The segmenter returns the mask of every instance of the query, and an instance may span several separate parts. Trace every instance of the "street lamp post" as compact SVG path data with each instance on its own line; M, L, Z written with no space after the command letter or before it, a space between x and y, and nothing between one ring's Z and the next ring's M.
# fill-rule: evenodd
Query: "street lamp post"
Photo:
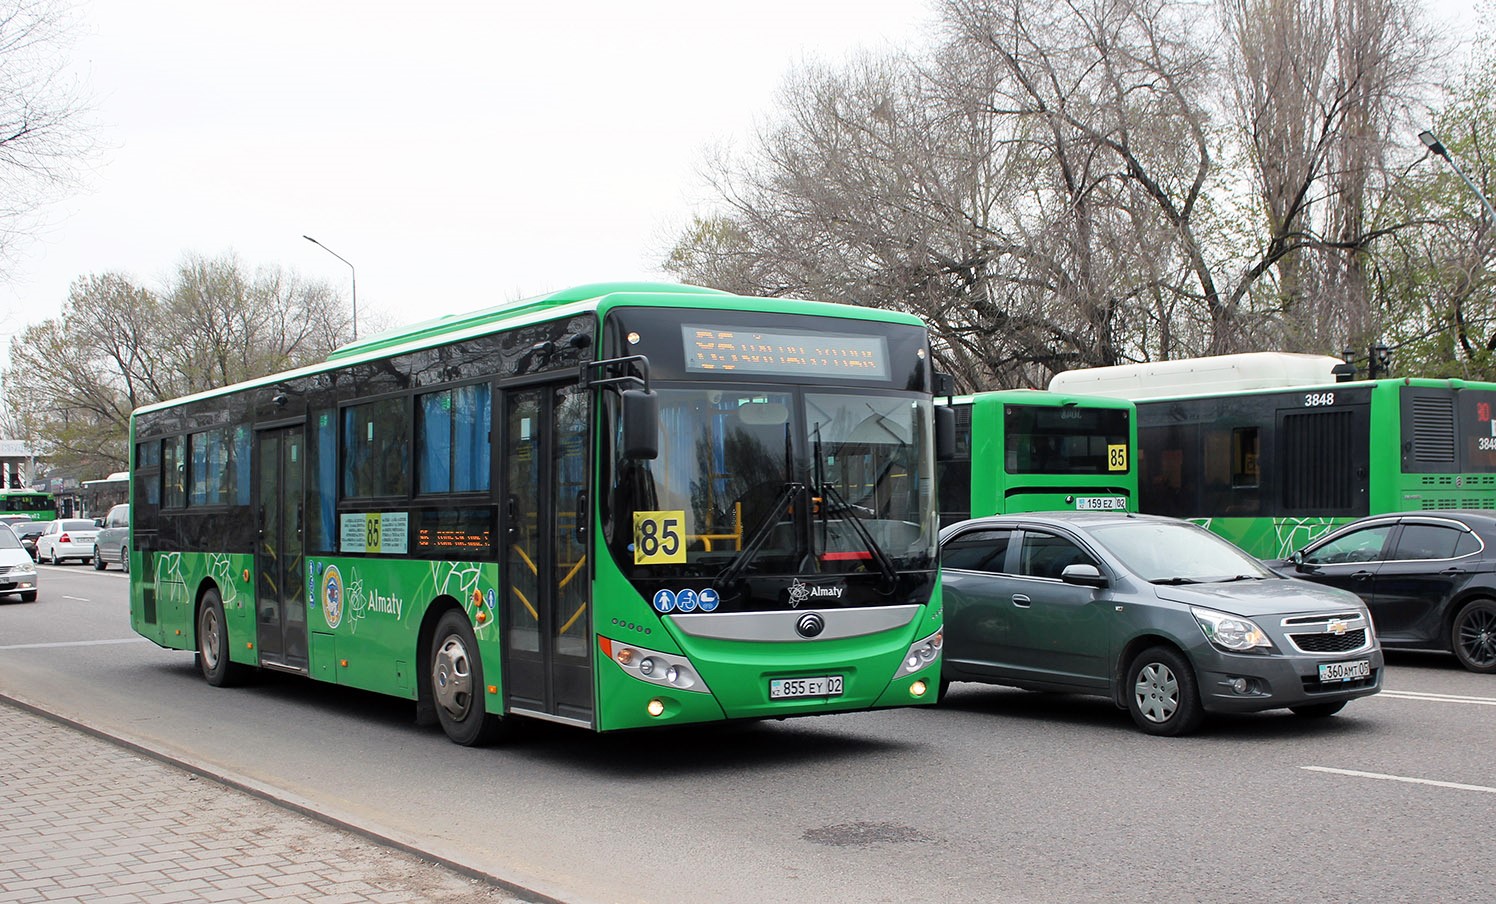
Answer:
M1419 133L1419 138L1429 151L1445 160L1481 201L1492 220L1493 226L1496 226L1496 210L1477 185L1466 175L1432 131L1426 130Z
M353 264L309 235L303 235L303 238L323 249L350 267L352 275L352 339L357 341L357 307L356 284L356 270Z

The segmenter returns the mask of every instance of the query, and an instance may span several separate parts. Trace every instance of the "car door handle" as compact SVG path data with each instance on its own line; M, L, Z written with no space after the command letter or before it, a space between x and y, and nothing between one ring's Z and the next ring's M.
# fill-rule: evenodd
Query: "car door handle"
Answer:
M1030 607L1031 601L1028 596L1021 594L1014 594L1011 599L1015 606L1026 608Z
M1359 580L1364 580L1373 577L1374 573L1370 571L1363 570L1352 573L1351 578Z

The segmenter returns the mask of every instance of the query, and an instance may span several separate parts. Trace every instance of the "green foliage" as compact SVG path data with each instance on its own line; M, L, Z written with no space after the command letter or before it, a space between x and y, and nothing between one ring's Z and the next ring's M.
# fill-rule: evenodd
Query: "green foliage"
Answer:
M87 480L128 467L128 421L131 410L158 401L237 382L322 359L351 332L351 315L327 284L306 282L278 270L264 269L250 277L231 254L213 259L191 256L183 261L171 283L158 293L116 273L83 276L74 282L60 317L30 326L12 341L4 384L24 434L39 446L54 470Z

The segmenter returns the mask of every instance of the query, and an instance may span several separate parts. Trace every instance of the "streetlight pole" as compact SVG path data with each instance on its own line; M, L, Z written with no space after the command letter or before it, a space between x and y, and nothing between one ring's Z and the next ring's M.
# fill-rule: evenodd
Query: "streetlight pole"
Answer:
M1419 133L1419 138L1429 151L1446 160L1459 176L1482 202L1486 211L1491 217L1493 225L1496 225L1496 210L1477 185L1464 173L1432 131L1426 130Z
M356 284L356 270L353 264L309 235L303 235L303 238L323 249L350 267L352 275L352 339L357 341L357 307Z

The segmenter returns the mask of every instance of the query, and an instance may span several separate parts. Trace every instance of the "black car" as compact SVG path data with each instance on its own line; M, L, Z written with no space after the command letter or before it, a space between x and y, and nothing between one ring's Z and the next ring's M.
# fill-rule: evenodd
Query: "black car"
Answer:
M24 521L10 524L11 528L34 561L37 557L36 544L38 536L45 531L50 522L42 521Z
M1496 511L1444 511L1380 515L1360 519L1311 543L1288 559L1268 564L1283 573L1356 592L1370 609L1378 636L1385 648L1452 651L1465 668L1479 673L1496 673Z

